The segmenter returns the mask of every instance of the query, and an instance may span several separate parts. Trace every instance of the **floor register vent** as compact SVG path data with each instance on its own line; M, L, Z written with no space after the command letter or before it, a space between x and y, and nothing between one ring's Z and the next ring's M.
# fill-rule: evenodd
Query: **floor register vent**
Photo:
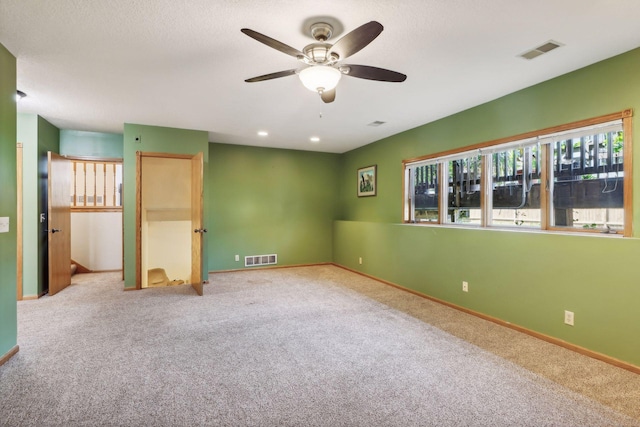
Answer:
M249 267L267 265L272 265L277 264L277 254L271 254L267 255L245 256L245 267Z

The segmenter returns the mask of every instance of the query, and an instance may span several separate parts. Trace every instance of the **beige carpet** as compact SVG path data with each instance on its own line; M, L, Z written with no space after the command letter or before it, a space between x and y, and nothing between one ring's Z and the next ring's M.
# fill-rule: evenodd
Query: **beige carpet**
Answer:
M0 426L64 426L87 425L124 426L192 426L196 425L255 426L640 426L637 405L640 389L638 376L456 311L333 266L213 274L202 298L188 285L123 292L119 273L75 275L73 285L54 296L19 303L19 353L0 369Z

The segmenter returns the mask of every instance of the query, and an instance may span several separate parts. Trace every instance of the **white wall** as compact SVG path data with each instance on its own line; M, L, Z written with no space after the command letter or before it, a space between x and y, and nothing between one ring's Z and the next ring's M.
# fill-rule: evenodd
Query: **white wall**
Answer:
M147 224L147 269L158 268L164 268L169 280L181 279L186 283L191 283L191 240L192 236L191 221L149 221ZM145 272L142 276L147 276Z
M122 212L71 212L71 256L73 260L94 271L122 270Z

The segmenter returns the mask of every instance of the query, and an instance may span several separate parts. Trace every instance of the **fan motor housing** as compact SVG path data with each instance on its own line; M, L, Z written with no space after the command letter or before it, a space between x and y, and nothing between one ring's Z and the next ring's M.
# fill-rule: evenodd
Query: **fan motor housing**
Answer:
M312 64L326 64L335 63L339 59L337 54L333 53L329 54L329 50L331 49L332 45L328 43L313 43L304 47L303 52L308 59L307 63Z
M314 39L320 42L324 42L330 38L333 32L333 28L330 24L322 22L318 22L320 23L315 23L311 25L310 29L311 35Z

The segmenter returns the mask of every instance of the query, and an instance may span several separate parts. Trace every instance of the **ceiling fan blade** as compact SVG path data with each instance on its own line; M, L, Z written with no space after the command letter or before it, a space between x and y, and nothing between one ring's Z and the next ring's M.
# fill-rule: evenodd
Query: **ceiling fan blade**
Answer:
M343 37L334 44L330 50L330 52L337 53L340 59L344 59L356 53L366 46L378 36L383 31L383 26L379 23L375 21L371 21L355 29Z
M327 91L323 91L320 95L322 100L326 103L330 103L334 101L335 99L336 94L336 90L334 87L334 89Z
M257 82L284 77L292 75L296 75L297 69L292 69L290 70L276 72L247 79L244 81L249 83L253 82Z
M300 51L294 48L276 40L267 36L247 28L244 28L240 30L245 34L254 39L266 45L282 52L289 55L297 58L300 56L304 57L305 55Z
M401 73L376 67L360 65L344 65L340 67L340 71L345 75L353 77L377 81L394 82L402 82L406 80L407 76Z

